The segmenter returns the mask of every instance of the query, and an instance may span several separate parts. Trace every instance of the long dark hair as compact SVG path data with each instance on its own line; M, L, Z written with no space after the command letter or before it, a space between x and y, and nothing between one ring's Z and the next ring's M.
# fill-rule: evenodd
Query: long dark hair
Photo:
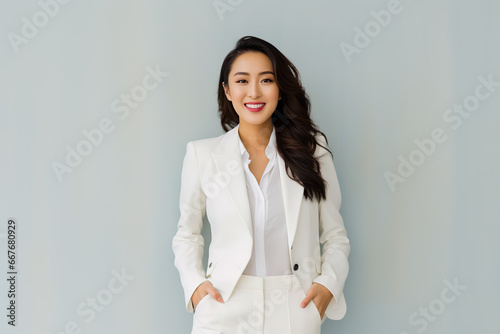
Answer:
M230 51L222 63L218 88L218 102L222 128L227 132L239 124L239 117L233 107L232 102L227 99L222 83L228 84L228 77L234 60L240 55L250 51L263 53L271 60L281 98L272 116L272 122L276 130L276 137L278 152L284 160L288 176L304 187L304 195L306 199L326 199L326 188L325 181L321 175L319 160L313 156L318 144L323 147L333 156L332 152L326 147L317 142L315 136L319 133L324 136L324 140L328 146L326 135L318 129L310 117L310 103L309 98L301 84L300 75L295 66L273 45L259 38L251 36L245 36L238 40L234 49Z

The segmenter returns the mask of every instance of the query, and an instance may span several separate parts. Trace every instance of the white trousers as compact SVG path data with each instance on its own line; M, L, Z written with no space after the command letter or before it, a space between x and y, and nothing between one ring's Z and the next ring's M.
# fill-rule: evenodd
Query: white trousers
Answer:
M326 314L321 318L318 310L312 300L305 309L300 306L301 302L306 295L295 275L272 276L262 277L242 275L230 297L224 303L220 303L207 294L198 304L193 317L193 326L191 334L320 334L322 324L326 318Z

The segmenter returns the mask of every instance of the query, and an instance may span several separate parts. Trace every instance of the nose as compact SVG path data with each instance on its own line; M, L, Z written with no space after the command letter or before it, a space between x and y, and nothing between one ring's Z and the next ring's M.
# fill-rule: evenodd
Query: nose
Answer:
M254 81L246 87L248 87L247 96L254 99L261 96L261 89L259 83L260 82Z

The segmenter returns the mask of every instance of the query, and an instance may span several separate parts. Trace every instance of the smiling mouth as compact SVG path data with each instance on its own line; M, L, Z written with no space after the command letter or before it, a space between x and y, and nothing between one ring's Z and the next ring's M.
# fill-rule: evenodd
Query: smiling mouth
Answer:
M246 103L245 106L249 111L256 112L260 111L264 108L265 104L266 103Z

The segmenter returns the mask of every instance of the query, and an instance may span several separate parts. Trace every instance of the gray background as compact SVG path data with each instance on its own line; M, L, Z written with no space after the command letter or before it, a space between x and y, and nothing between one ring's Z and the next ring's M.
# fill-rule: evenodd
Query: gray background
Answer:
M391 1L279 1L221 0L228 10L219 16L212 1L73 1L62 5L44 23L41 5L35 1L4 1L0 15L0 97L0 254L6 254L8 217L15 217L18 223L18 313L16 329L6 324L7 281L1 278L1 333L63 333L75 323L80 333L190 333L192 314L185 312L179 276L174 266L171 242L179 216L178 201L182 163L187 141L223 134L217 114L216 91L221 62L240 36L258 36L277 46L298 68L307 92L312 100L312 118L328 136L342 192L342 213L351 242L350 273L344 290L348 309L343 321L325 321L322 333L498 333L494 319L499 313L499 208L500 190L499 86L456 129L443 119L446 110L474 95L480 76L500 82L499 1L403 0L388 24L372 31L371 41L348 58L342 53L342 42L355 46L356 29L377 28L372 11L386 10ZM407 160L418 148L414 141L428 139L435 128L441 128L446 136L412 173L391 190L383 174L397 173L400 155ZM115 126L74 169L58 179L53 167L54 162L65 164L67 152L87 140L82 131L96 129L104 118ZM112 110L112 101L140 86L149 66L170 74L125 116ZM13 34L22 37L24 20L41 22L37 32L17 47L11 42ZM77 312L78 307L89 310L88 301L97 297L104 303L92 319ZM117 293L111 292L108 285L122 269L130 277ZM447 281L463 286L456 294L444 291L453 302L443 303L442 293ZM1 255L0 266L6 277L7 257ZM430 308L428 318L420 314Z

